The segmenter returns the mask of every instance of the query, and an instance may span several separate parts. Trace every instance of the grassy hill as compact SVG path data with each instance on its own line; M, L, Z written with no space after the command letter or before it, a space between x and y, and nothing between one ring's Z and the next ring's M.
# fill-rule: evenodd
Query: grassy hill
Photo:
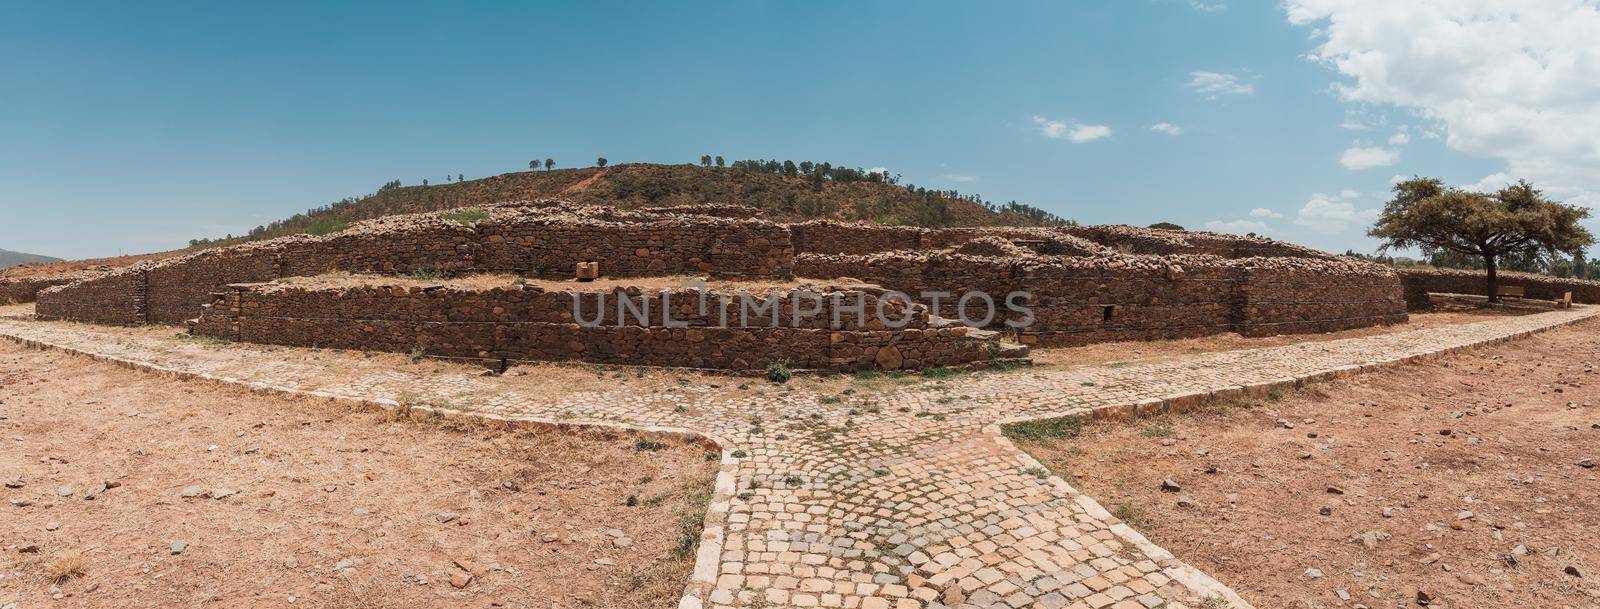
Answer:
M5 268L23 264L36 263L45 263L62 261L61 259L52 257L0 249L0 268Z
M901 183L897 177L832 165L763 160L734 162L732 167L706 167L694 165L629 164L606 167L508 173L482 179L430 185L403 186L395 180L368 196L346 199L255 229L245 236L193 240L190 246L208 246L301 233L324 234L340 230L349 223L391 214L440 210L477 204L550 197L628 209L709 203L742 205L763 209L771 219L792 221L818 218L931 227L1007 225L1031 226L1066 223L1064 219L1030 206L1013 202L997 206L971 194L926 189Z

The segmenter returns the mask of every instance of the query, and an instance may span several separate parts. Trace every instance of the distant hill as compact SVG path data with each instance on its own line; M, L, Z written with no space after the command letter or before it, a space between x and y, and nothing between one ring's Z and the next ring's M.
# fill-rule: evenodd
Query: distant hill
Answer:
M43 263L58 262L63 260L59 258L0 249L0 268L6 268L23 264L36 263Z
M1012 202L997 206L971 194L922 188L900 183L899 177L823 163L759 160L734 162L728 167L708 167L696 165L627 164L608 167L516 172L481 179L440 184L405 186L394 180L368 196L349 198L251 230L247 235L191 240L191 247L216 245L302 233L323 234L336 231L353 222L393 214L440 210L501 201L558 198L589 204L612 205L625 209L701 204L737 204L762 209L770 219L790 221L821 218L930 227L1007 225L1030 226L1061 224L1069 221L1029 205Z

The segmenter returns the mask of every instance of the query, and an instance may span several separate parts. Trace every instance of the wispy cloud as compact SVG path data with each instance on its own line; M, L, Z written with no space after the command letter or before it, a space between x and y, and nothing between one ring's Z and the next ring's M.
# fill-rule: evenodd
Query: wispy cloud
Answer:
M1248 215L1252 217L1260 218L1279 219L1284 216L1280 213L1267 208L1257 208L1250 211Z
M939 177L947 181L956 182L974 182L980 179L978 176L959 174L941 174Z
M1077 143L1085 143L1112 136L1112 129L1108 126L1054 120L1036 115L1031 117L1041 134L1051 139L1062 139Z
M1251 95L1256 92L1253 83L1243 82L1241 77L1233 74L1203 71L1190 72L1191 80L1186 84L1189 88L1208 99L1216 99L1221 96L1228 95Z
M1149 130L1173 136L1178 136L1182 134L1183 130L1180 126L1166 122L1161 122L1153 125L1149 126Z

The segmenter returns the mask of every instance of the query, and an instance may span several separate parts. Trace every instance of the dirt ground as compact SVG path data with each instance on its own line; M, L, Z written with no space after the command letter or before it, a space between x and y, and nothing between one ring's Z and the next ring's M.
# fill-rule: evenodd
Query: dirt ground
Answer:
M63 275L73 276L100 272L128 266L137 263L152 260L157 260L174 257L188 253L188 250L174 250L163 252L90 259L72 260L50 263L30 263L0 269L0 279L35 278Z
M497 430L432 421L397 420L385 412L349 410L326 402L269 397L205 383L174 381L56 352L37 351L0 341L0 562L0 607L313 607L358 608L456 606L657 608L674 605L685 584L717 465L700 445L668 440L660 447L626 435Z
M1070 425L1055 436L1018 441L1021 446L1159 544L1228 585L1259 608L1417 607L1419 590L1430 598L1429 608L1600 608L1600 468L1600 382L1594 370L1600 363L1600 321L1592 321L1440 360L1317 385L1270 399L1215 405L1202 411L1120 423L1087 423L1075 438ZM1167 479L1179 485L1177 491L1163 491Z
M1076 347L1034 349L1030 354L1036 365L1061 365L1065 366L1182 356L1213 352L1277 346L1298 343L1352 338L1435 327L1445 325L1483 321L1499 316L1529 313L1529 309L1490 309L1452 304L1440 304L1434 311L1410 314L1408 323L1386 326L1378 326L1315 334L1298 334L1262 337L1245 337L1234 332L1182 340L1109 342Z

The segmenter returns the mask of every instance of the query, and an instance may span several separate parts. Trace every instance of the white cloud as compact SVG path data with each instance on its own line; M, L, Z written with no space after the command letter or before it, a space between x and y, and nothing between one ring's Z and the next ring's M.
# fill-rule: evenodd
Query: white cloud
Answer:
M1409 135L1403 132L1398 132L1390 136L1387 141L1391 145L1403 145L1409 143L1410 139Z
M976 176L961 174L943 174L939 177L947 181L956 182L973 182L980 179Z
M1189 5L1196 10L1209 13L1222 11L1228 9L1228 4L1221 2L1205 2L1201 0L1189 0Z
M1319 232L1330 234L1343 232L1355 225L1369 224L1379 216L1379 210L1375 208L1357 210L1354 204L1349 201L1317 192L1297 213L1294 224Z
M1340 164L1351 170L1362 170L1376 167L1393 165L1399 162L1399 151L1377 147L1366 147L1354 146L1345 150L1340 157Z
M1210 221L1205 224L1205 228L1210 231L1237 234L1255 233L1262 234L1268 230L1268 226L1263 222L1240 219L1227 221L1217 220Z
M1171 123L1161 122L1153 125L1149 126L1149 130L1173 136L1178 136L1182 134L1184 130L1179 126Z
M1273 210L1265 208L1257 208L1250 211L1248 215L1252 217L1261 218L1279 219L1283 217L1282 214Z
M885 167L874 167L867 169L867 173L877 173L885 175L889 175L889 170Z
M1190 72L1191 79L1186 86L1209 99L1215 99L1223 95L1250 95L1255 93L1254 84L1242 82L1239 76L1231 74L1205 71Z
M1031 118L1042 134L1053 139L1062 139L1077 143L1085 143L1112 136L1112 130L1109 126L1085 124L1076 122L1066 122L1048 119L1044 117L1035 115Z
M1449 148L1473 156L1504 160L1506 174L1530 179L1554 197L1600 206L1600 4L1587 0L1288 0L1284 4L1289 22L1323 31L1310 55L1345 78L1335 89L1347 103L1403 108L1427 120L1417 131L1424 138L1441 135Z
M1484 177L1477 182L1473 184L1465 186L1467 190L1490 193L1495 192L1508 185L1513 183L1517 180L1504 172L1497 172Z
M1357 198L1361 195L1359 192L1351 189L1345 189L1340 192L1340 198L1351 199Z
M1390 177L1389 183L1393 184L1397 184L1408 179L1406 175L1400 174L1396 174Z

